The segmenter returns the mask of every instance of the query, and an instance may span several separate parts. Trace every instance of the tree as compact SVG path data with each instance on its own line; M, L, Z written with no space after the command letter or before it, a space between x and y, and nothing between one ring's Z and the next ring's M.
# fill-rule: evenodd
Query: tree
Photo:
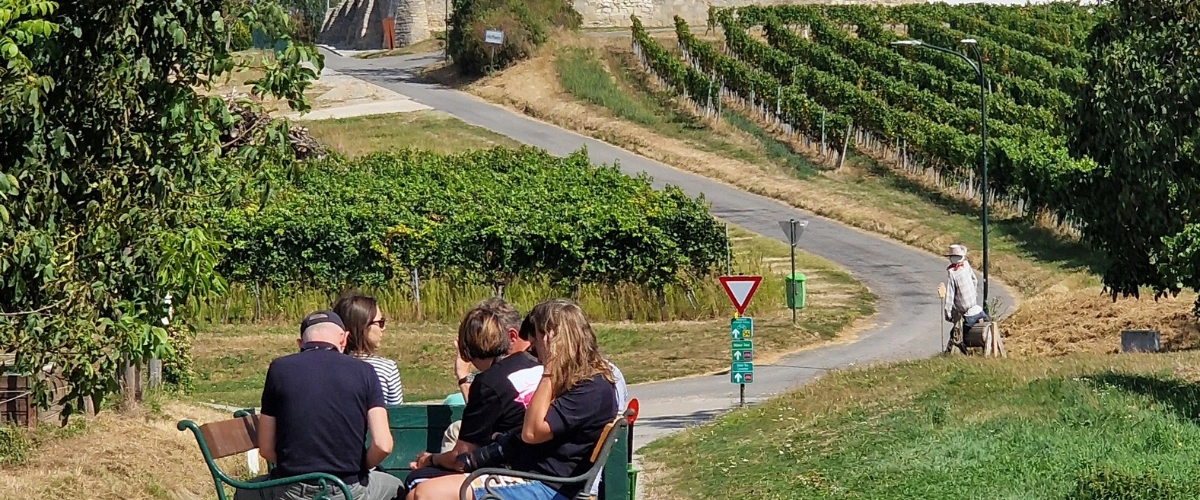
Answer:
M1200 5L1186 0L1114 0L1110 14L1098 23L1085 43L1091 56L1086 84L1077 98L1077 123L1070 135L1071 154L1091 156L1100 166L1080 177L1070 197L1076 214L1085 222L1084 238L1110 259L1102 281L1112 296L1139 296L1139 287L1152 287L1156 298L1200 285L1200 252L1200 229L1190 216L1200 214L1200 156L1195 149L1200 142L1200 48Z
M173 351L160 321L168 311L163 299L170 292L177 309L188 307L189 299L223 289L224 284L214 271L218 241L210 237L204 221L191 217L197 204L236 199L258 174L253 166L288 159L286 122L264 129L258 140L233 152L222 147L235 120L220 97L200 95L196 89L235 69L234 59L226 49L226 29L217 0L75 0L62 3L31 0L0 0L0 52L5 62L0 73L0 267L0 350L16 353L17 369L31 373L49 365L67 379L71 391L62 399L64 420L79 410L88 397L94 402L117 390L117 367L155 356L169 358ZM264 63L265 77L255 81L254 93L286 99L294 109L307 109L303 92L320 71L323 61L312 47L298 46L283 34L276 39L274 59ZM250 20L279 18L279 6L260 1ZM48 388L39 382L33 389L38 406L51 404Z

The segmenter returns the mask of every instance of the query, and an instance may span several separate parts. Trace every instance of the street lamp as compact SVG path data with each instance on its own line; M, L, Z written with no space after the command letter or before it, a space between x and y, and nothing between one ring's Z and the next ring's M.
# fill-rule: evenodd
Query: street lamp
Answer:
M982 266L983 278L983 302L986 307L988 296L988 195L986 142L987 138L986 81L982 66L982 55L978 48L978 41L972 38L960 39L960 43L975 46L978 59L978 63L962 53L934 45L928 44L920 40L906 40L894 41L890 45L901 46L912 46L926 48L956 56L964 60L977 74L980 87L981 139L981 149L980 147L982 178L982 226L983 236L982 243L983 261Z

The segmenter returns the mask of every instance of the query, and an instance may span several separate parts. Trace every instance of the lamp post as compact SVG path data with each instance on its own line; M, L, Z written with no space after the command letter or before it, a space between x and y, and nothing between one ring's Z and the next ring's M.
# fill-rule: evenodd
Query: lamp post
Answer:
M934 45L928 44L920 40L903 40L892 42L891 45L902 46L912 46L926 48L956 56L965 61L977 74L980 87L981 139L980 153L981 157L982 191L982 244L983 260L982 264L983 282L983 302L986 307L988 299L988 195L986 142L987 138L986 81L982 66L982 56L977 48L978 62L972 60L964 54L948 49ZM969 38L959 41L964 44L977 45L977 40Z

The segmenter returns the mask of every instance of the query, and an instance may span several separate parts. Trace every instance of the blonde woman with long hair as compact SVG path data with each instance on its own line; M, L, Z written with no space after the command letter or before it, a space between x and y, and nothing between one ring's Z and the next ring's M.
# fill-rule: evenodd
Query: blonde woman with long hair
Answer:
M594 332L578 305L568 300L556 299L536 305L522 323L522 337L531 332L533 347L545 369L527 408L522 428L499 438L503 461L516 470L563 478L581 475L591 467L590 456L604 428L618 413L615 379L609 364L601 355ZM496 475L492 490L507 500L570 500L579 493L583 485L533 481ZM427 480L408 500L446 500L457 498L461 480L453 484L454 477ZM477 452L459 456L468 470L497 465L493 463L470 463L481 456ZM482 496L488 475L474 480L471 490L475 498Z

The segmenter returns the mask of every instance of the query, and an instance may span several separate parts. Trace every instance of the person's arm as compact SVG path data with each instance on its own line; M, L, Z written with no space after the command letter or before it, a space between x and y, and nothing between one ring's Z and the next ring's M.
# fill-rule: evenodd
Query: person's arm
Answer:
M542 378L526 410L521 433L521 440L529 444L537 444L546 442L553 438L553 433L550 425L546 419L553 398L553 387L548 372Z
M388 422L387 409L381 406L375 406L368 411L368 427L371 437L371 441L366 454L367 469L375 468L393 451L393 439Z
M463 397L465 402L469 400L469 392L471 384L470 378L471 370L471 364L460 357L457 339L454 343L455 350L454 371L456 382Z
M367 388L366 400L367 416L367 428L370 435L370 442L365 457L367 469L372 469L384 460L391 452L393 448L393 438L391 434L382 386L373 366L368 363L362 363L367 369L363 374Z
M945 321L953 322L954 320L953 312L955 292L957 286L954 281L952 272L948 276L946 284L946 296L943 303L944 317Z
M455 471L462 472L462 466L457 460L458 455L471 452L479 447L474 444L458 438L453 449L448 452L431 455L430 462L446 469Z
M385 399L387 405L398 405L403 403L403 399L402 384L397 364L392 360L387 360L388 364L389 372L386 389Z
M275 438L276 426L275 418L261 413L258 418L257 431L258 447L260 456L269 463L275 463L277 459L275 451Z
M260 456L269 463L277 463L276 446L276 422L275 417L280 407L274 392L275 378L275 372L269 367L264 382L263 390L260 399L260 407L257 426L257 436Z

